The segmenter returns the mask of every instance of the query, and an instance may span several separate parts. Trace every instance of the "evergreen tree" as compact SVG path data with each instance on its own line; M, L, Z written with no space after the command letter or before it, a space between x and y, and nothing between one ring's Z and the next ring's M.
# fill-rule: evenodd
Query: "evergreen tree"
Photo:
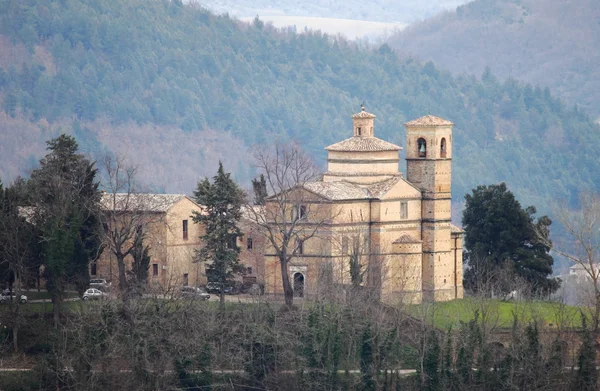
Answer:
M54 304L54 316L55 324L59 323L61 307L68 284L74 284L80 294L89 286L89 263L99 257L101 251L100 194L94 164L78 152L78 145L73 137L64 134L47 142L49 152L40 162L40 168L35 170L31 176L30 184L35 216L35 223L40 231L45 256L44 260L46 285Z
M366 391L376 390L375 376L374 369L375 369L374 348L374 338L371 331L371 325L367 324L365 331L363 332L360 353L360 367L362 375L362 389Z
M256 205L264 205L266 199L268 195L267 186L264 174L261 174L259 178L255 178L252 180L252 184L255 198L253 203Z
M207 177L198 184L194 193L196 202L203 207L202 213L194 212L193 222L204 225L204 233L201 237L204 246L197 250L198 258L205 262L208 279L219 284L220 288L220 304L223 309L225 301L224 289L234 275L243 273L243 266L239 262L239 255L240 249L237 245L237 240L242 234L237 224L241 218L241 207L244 201L243 192L231 178L229 173L225 173L220 161L217 175L213 177L212 184Z
M422 390L434 391L438 390L439 384L440 351L440 347L438 337L435 330L431 330L429 337L423 344L424 353L423 364Z
M526 281L533 292L542 293L552 292L559 288L560 281L551 277L553 261L548 243L549 229L552 221L546 216L542 216L535 223L534 218L536 211L534 207L523 208L503 182L497 185L479 186L469 194L465 195L466 204L462 220L465 231L465 258L470 263L464 278L465 287L477 292L482 289L482 284L491 281L497 282L496 287L505 292L511 290L508 277L501 281L498 271L508 264L509 268Z

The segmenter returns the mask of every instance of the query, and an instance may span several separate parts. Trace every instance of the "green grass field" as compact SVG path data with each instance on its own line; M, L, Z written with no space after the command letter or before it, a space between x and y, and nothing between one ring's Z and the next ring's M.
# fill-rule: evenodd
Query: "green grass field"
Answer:
M466 299L435 303L425 303L418 305L411 306L407 309L414 317L426 320L441 329L456 328L463 322L468 322L474 318L477 310L481 321L483 317L488 325L500 328L508 328L512 327L515 315L520 323L526 323L537 322L538 326L549 328L574 328L581 327L580 307L564 305L555 302L531 301L507 302L494 299L480 299L468 298Z

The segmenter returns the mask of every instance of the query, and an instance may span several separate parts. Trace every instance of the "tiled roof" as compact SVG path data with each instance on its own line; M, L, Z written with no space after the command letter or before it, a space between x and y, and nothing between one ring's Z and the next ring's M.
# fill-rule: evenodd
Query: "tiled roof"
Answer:
M396 176L396 177L380 182L372 184L367 187L372 198L379 198L386 194L390 189L402 179L400 176Z
M182 194L169 194L125 193L104 193L101 200L103 206L106 210L127 211L165 212L186 196Z
M424 127L428 126L455 125L450 121L446 120L442 118L430 115L427 115L405 123L406 126L424 126Z
M465 231L463 229L452 224L451 225L451 233L464 233Z
M364 199L369 199L369 194L367 189L363 188L358 185L347 182L312 182L304 184L304 187L308 190L330 200L341 200Z
M366 112L363 107L361 111L361 112L352 115L353 120L354 119L363 119L361 118L373 119L377 117L373 114Z
M351 152L356 151L372 152L377 151L397 151L402 149L401 147L375 137L361 137L355 136L331 145L325 148L326 150L331 151Z
M415 238L408 234L404 234L401 236L392 243L394 244L398 244L417 243L422 243L422 241Z

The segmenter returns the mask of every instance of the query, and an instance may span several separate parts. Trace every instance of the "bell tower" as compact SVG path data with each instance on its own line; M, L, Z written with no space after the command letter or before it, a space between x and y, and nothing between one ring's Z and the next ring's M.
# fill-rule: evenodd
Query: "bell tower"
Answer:
M422 190L422 224L421 228L423 257L422 272L422 279L423 299L430 301L441 301L455 298L456 284L455 278L458 266L452 255L451 232L451 173L452 151L452 131L453 123L438 117L428 115L406 123L406 146L407 180ZM462 290L462 281L459 282Z

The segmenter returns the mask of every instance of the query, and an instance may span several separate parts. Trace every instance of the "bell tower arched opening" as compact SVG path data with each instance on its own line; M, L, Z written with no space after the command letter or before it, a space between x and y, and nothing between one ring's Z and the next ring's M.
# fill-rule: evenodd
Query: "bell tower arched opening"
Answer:
M422 158L426 158L427 156L427 144L425 139L424 138L420 138L417 140L418 156Z
M440 157L442 158L446 158L447 154L446 152L447 150L446 139L444 138L441 139L440 148Z

